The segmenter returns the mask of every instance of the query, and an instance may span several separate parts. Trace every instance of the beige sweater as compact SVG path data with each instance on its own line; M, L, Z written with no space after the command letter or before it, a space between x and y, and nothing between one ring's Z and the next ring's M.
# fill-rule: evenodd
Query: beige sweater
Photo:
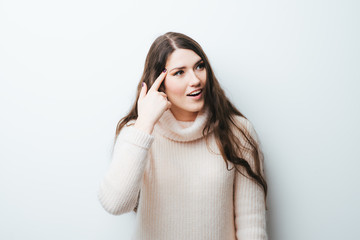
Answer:
M216 144L213 132L210 133L209 150L201 133L209 113L207 108L205 112L200 112L194 122L181 122L175 119L170 110L166 111L155 126L151 135L133 127L130 123L122 129L116 141L111 163L107 172L100 183L98 194L99 201L105 210L114 215L118 215L132 211L136 205L139 197L135 231L132 240L220 240L250 240L267 239L264 194L260 186L234 170L228 171ZM236 119L254 134L254 130L251 123L243 117L236 116ZM229 162L229 170L234 166Z

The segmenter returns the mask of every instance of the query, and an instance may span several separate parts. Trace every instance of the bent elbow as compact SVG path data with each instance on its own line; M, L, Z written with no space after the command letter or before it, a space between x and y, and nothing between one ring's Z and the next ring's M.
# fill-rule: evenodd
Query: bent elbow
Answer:
M122 214L131 212L135 207L137 202L137 198L135 197L126 197L126 194L122 194L118 192L100 187L97 193L97 197L104 210L113 215L122 215Z

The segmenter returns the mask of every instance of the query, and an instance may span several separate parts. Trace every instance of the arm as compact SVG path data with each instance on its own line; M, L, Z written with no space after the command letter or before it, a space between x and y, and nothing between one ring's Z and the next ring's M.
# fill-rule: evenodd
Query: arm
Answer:
M267 240L268 238L266 230L266 214L263 188L251 179L249 179L236 171L235 173L234 192L234 208L236 237L240 240ZM257 142L257 137L253 127L249 120L243 119L242 122L245 122L247 129ZM250 157L250 154L245 154L244 157L248 161L253 170L254 163ZM246 171L239 167L237 168L248 177ZM260 156L262 156L261 152Z
M141 186L142 179L149 156L148 151L154 139L154 136L133 126L125 126L121 130L115 144L111 163L107 172L99 185L97 196L101 204L106 211L114 215L118 215L132 211L136 205Z

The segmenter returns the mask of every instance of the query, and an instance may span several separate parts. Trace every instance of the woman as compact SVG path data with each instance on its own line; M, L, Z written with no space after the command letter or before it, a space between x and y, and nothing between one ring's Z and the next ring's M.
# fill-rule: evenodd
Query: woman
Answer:
M118 215L132 211L137 212L136 227L133 239L165 239L169 240L182 239L217 239L226 240L267 239L265 210L267 190L263 167L263 156L256 133L251 123L229 101L214 75L207 57L198 43L182 33L169 32L155 39L148 53L143 74L138 86L136 101L128 115L120 120L117 127L111 164L99 187L98 198L105 210L114 215Z

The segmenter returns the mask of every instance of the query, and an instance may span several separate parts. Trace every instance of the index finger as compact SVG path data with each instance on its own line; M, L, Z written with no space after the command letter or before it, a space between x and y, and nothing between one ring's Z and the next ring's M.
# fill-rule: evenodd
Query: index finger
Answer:
M165 78L166 74L167 74L167 70L165 68L166 72L162 71L160 75L158 77L154 82L149 90L150 91L157 91L159 88L161 84Z

